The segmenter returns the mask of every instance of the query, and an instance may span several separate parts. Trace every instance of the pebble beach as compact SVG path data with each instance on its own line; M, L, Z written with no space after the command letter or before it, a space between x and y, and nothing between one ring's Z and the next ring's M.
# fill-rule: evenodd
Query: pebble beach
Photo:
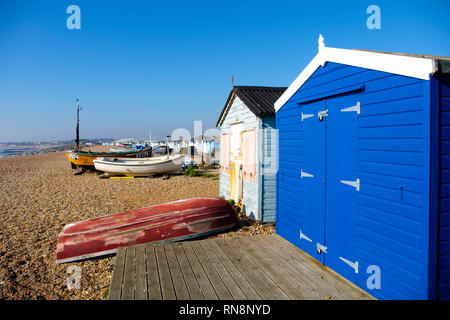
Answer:
M218 179L180 175L171 176L169 180L162 177L127 179L100 179L96 173L89 172L76 176L63 152L51 153L0 159L0 299L102 299L106 297L112 274L112 257L67 264L56 264L55 253L58 236L64 225L86 219L186 198L218 195ZM68 277L67 268L71 265L81 266L81 288L69 290L66 283Z

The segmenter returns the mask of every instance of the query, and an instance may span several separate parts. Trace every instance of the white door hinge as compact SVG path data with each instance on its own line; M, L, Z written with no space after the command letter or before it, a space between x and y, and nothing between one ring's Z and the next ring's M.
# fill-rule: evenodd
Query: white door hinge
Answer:
M341 180L340 182L342 183L356 188L357 191L360 191L360 179L358 179L360 178L356 179L356 181L349 181Z
M304 172L301 168L301 179L303 179L305 177L311 177L309 178L315 177L313 176L315 175Z
M304 234L303 235L302 230L300 230L300 240L303 239L308 240L306 241L312 242L312 240Z
M314 114L304 114L302 111L301 116L301 120L303 123L304 119L310 118L314 116Z
M356 274L358 274L358 271L359 265L358 261L353 262L349 260L342 257L339 257L340 261L341 260L348 265L354 269Z
M341 108L341 112L357 112L357 114L360 114L360 102L356 102L358 103L354 106L342 109Z

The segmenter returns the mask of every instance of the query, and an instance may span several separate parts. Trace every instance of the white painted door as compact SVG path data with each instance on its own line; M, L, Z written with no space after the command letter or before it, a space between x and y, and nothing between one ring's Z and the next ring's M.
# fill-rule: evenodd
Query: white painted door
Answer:
M234 200L236 204L239 204L242 198L242 174L241 170L242 164L242 141L243 122L231 125L230 151L230 157L234 167L234 174L230 174L230 197Z

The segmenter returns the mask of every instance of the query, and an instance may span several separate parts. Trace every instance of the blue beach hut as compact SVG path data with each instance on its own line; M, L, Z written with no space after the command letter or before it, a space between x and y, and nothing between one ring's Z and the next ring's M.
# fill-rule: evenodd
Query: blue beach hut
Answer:
M343 49L326 47L320 36L318 53L276 102L276 125L279 132L279 167L277 178L276 232L322 264L327 266L379 299L450 299L450 57L445 57Z
M220 130L220 158L221 166L219 180L219 195L227 199L233 199L241 208L246 215L264 222L273 222L275 218L275 201L277 161L276 146L277 136L276 132L274 103L287 88L284 87L235 86L230 93L216 125Z

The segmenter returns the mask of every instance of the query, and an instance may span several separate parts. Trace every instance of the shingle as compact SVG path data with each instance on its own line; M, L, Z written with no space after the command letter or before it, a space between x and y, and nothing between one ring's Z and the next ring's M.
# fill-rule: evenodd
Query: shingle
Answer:
M249 109L258 117L271 116L275 116L275 112L274 105L275 101L283 94L287 87L272 87L250 86L235 86L231 92L223 109L219 118L216 126L219 126L222 118L225 114L233 96L233 91L237 97L238 96Z

